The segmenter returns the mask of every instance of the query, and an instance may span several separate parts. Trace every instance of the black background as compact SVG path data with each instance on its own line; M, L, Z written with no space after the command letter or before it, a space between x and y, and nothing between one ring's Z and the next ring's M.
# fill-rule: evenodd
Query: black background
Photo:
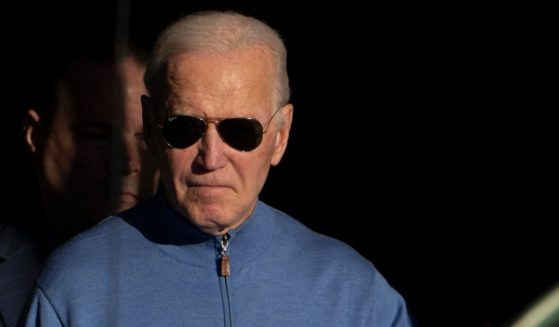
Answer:
M151 40L162 27L179 15L197 9L236 9L264 20L281 33L286 41L295 117L289 148L280 166L273 168L261 199L290 214L315 230L345 241L374 263L389 282L404 296L412 313L420 326L498 326L506 323L551 285L559 281L557 250L556 206L558 178L557 137L559 98L557 35L559 28L550 8L513 5L358 4L354 2L314 5L290 2L256 4L223 1L179 3L161 1L140 3L130 2L131 32ZM17 51L28 51L36 22L45 19L51 24L60 23L59 15L78 21L115 10L98 2L84 2L79 5L26 3L2 14L15 19L16 23L3 23L8 84L4 84L8 117L2 146L15 156L4 155L7 174L22 178L6 178L6 187L30 193L33 189L25 184L27 172L17 136L19 114L11 109L16 100L10 95L23 92L21 83L10 88L9 80L19 74L23 56ZM38 47L36 55L57 50ZM16 204L15 196L6 198Z

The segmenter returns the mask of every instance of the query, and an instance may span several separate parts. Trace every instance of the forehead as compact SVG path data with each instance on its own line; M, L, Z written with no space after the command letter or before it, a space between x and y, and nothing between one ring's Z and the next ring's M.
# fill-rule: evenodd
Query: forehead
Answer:
M60 83L58 112L73 117L78 120L89 120L111 122L114 118L115 113L127 108L125 104L128 97L137 97L139 102L139 96L145 92L142 79L143 67L130 58L126 58L114 63L107 63L85 60L74 63L70 68L64 80Z
M274 68L271 53L267 48L256 46L247 48L236 49L226 53L184 53L171 57L168 63L166 104L176 110L184 109L198 111L202 114L207 115L234 113L239 114L238 110L250 110L257 108L268 111L273 89L274 77Z

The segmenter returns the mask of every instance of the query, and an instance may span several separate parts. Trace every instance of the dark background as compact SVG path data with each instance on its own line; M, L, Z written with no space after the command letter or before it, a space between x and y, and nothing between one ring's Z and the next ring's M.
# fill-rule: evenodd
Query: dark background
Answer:
M173 18L196 9L236 9L266 21L283 35L287 48L295 117L289 148L280 166L273 168L261 199L293 216L314 229L347 242L371 261L403 296L420 326L499 326L505 324L546 289L559 281L557 253L556 204L558 179L557 138L559 99L559 53L556 49L558 25L551 8L537 7L472 5L362 4L354 2L314 5L290 2L255 4L226 1L175 3L164 1L140 3L130 1L130 30L134 37L148 42ZM46 47L33 48L33 39L43 27L55 24L69 27L115 12L115 6L86 1L79 5L26 3L2 13L16 23L2 23L7 84L3 87L8 106L3 108L8 117L2 144L11 154L5 155L6 187L15 191L6 201L27 205L19 196L34 191L26 182L28 173L20 144L16 94L24 94L26 80L33 75L20 76L25 60L57 51Z

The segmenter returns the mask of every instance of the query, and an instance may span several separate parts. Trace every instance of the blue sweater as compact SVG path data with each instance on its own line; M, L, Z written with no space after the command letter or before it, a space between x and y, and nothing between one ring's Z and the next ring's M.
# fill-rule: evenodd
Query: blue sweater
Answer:
M237 229L230 232L228 251L231 270L230 276L221 277L217 268L221 237L212 237L205 234L170 209L160 195L116 217L112 217L78 236L54 253L39 279L26 320L26 326L280 326L411 326L403 299L375 269L373 265L348 246L331 238L315 233L285 214L259 202L250 219Z

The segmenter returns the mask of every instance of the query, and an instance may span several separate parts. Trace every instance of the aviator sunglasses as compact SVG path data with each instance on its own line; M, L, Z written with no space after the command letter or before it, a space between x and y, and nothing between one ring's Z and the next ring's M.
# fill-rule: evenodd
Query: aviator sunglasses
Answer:
M235 149L239 151L250 151L256 149L261 143L263 136L272 120L283 106L280 106L273 114L264 126L256 119L247 117L233 118L199 117L184 115L172 115L166 118L164 122L158 126L162 129L163 136L166 142L170 147L184 149L194 144L207 132L209 122L215 124L218 133L223 142Z

